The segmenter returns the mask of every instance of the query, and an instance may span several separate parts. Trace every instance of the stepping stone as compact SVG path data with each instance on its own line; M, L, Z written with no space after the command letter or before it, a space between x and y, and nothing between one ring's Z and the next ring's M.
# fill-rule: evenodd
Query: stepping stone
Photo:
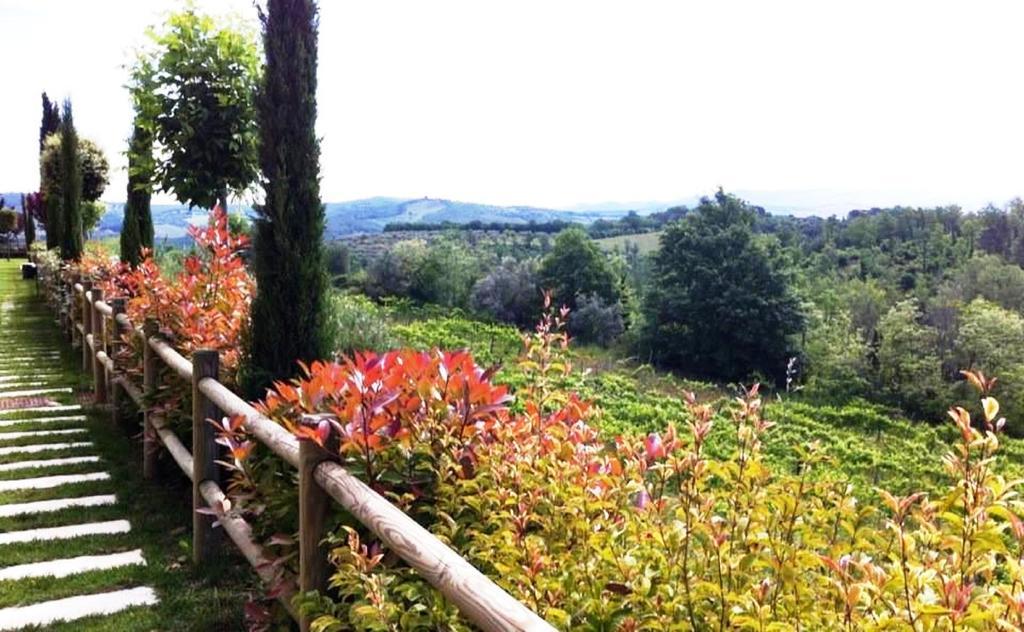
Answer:
M70 457L41 460L33 460L21 461L4 464L0 464L0 472L35 468L53 467L86 463L95 463L100 461L99 456L80 456L76 457Z
M92 442L75 442L71 443L36 444L23 446L0 447L0 456L22 453L31 453L66 449L92 447Z
M53 385L58 384L65 385L70 383L64 376L47 372L42 370L38 371L34 371L29 375L7 372L0 369L0 387L5 388L10 388L14 383L22 382L27 379L40 380L45 384Z
M73 428L69 429L47 430L34 431L0 432L0 441L4 441L27 438L52 436L74 434L80 434L88 431L84 428Z
M81 410L81 406L77 404L70 404L68 405L48 405L6 409L0 408L0 414L38 412L60 412L77 411Z
M67 387L58 387L56 388L50 388L8 391L4 391L0 390L0 398L15 397L31 397L48 394L63 393L71 393L73 388Z
M15 630L29 625L44 626L63 620L69 621L89 616L113 614L132 607L156 605L159 601L154 590L148 587L139 587L117 591L79 596L43 602L31 605L0 609L0 630Z
M70 539L90 535L103 535L127 533L130 531L130 523L126 520L113 520L108 521L17 531L4 533L0 533L0 545L44 540L45 541ZM4 574L8 569L0 569L0 579L9 579Z
M38 362L41 360L53 360L61 358L59 352L51 352L49 353L38 353L28 356L24 355L16 356L11 356L0 359L0 363L5 364L17 364Z
M135 550L111 554L91 555L45 561L0 568L0 580L15 580L27 578L50 577L58 578L96 570L104 570L126 566L146 564L140 548Z
M45 417L8 419L0 420L0 427L11 426L21 424L38 423L42 424L47 423L71 421L86 421L86 416L82 415L73 415L71 416L61 416Z
M11 517L21 515L54 512L69 508L103 506L116 504L116 495L110 494L59 499L0 505L0 517Z
M0 491L8 491L34 489L48 489L65 485L86 482L109 480L110 476L105 472L93 472L95 473L61 475L9 480L0 480ZM4 535L0 534L0 540Z

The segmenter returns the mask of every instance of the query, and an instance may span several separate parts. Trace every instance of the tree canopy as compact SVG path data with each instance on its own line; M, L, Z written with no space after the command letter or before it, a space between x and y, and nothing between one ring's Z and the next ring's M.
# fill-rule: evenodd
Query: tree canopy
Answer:
M801 329L803 317L784 277L752 232L754 213L743 201L719 191L714 199L703 199L696 210L667 228L662 236L645 305L648 321L647 344L651 355L658 363L703 375L730 380L746 378L755 372L778 379L784 373L788 358L795 352L789 337Z
M164 191L174 194L183 203L208 209L219 203L226 208L228 193L245 190L254 182L258 169L258 134L255 107L260 75L258 48L254 35L243 28L224 24L190 8L171 15L162 29L151 31L153 47L144 57L143 70L147 72L146 87L151 90L152 98L136 102L142 121L151 122L160 153L155 165L155 176Z
M556 302L574 308L579 298L585 295L596 295L608 303L617 303L620 294L618 280L607 258L582 228L573 227L558 233L551 251L542 261L539 272L540 285L545 289L552 290Z

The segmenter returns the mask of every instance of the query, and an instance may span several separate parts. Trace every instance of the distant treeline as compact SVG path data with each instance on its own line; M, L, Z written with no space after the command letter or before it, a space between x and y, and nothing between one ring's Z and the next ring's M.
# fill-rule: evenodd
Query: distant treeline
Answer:
M555 234L573 226L583 226L579 223L556 220L545 222L536 222L532 221L523 223L509 222L485 222L478 220L465 223L458 223L449 221L439 222L397 222L388 224L383 228L384 232L422 232L445 231L483 231L544 233Z
M385 225L384 232L486 231L554 234L574 226L583 227L591 238L598 239L659 231L671 222L685 217L690 211L686 206L676 206L663 211L640 216L635 210L617 220L598 220L588 225L560 220L541 222L485 222L477 220L464 223L446 222L396 222ZM795 228L802 220L785 216L773 216L754 206L758 219L755 229L759 232L773 233L780 232L784 225ZM814 233L820 230L817 225L801 231ZM815 218L806 218L815 225L823 220Z

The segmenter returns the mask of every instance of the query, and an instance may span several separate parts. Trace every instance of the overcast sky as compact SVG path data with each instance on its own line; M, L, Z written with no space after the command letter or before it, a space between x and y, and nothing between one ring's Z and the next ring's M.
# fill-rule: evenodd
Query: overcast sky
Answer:
M960 203L969 209L1024 193L1024 49L1024 3L1018 1L732 1L466 0L322 0L319 97L324 200L339 201L372 196L443 197L468 201L562 207L585 203L675 200L710 192L717 187L794 200L840 199L848 205ZM80 133L99 142L118 168L105 199L124 200L124 146L132 122L123 66L147 25L181 4L162 0L0 0L0 140L0 191L35 189L38 182L36 159L41 90L57 98L72 96ZM251 0L197 0L198 7L213 13L236 11L256 20Z

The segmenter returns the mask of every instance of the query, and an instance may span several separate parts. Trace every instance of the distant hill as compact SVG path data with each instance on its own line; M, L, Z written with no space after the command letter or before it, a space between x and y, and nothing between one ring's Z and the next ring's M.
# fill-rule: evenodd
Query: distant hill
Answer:
M518 223L541 222L560 220L587 224L600 219L611 220L625 216L629 210L570 211L520 206L499 206L430 198L408 199L377 197L340 203L325 203L327 239L335 239L349 235L382 232L386 224L399 222L456 223L468 223L473 221ZM156 204L151 207L157 240L177 241L186 239L188 225L206 222L207 212L191 212L183 205ZM93 236L102 238L118 234L123 218L124 203L111 203Z

